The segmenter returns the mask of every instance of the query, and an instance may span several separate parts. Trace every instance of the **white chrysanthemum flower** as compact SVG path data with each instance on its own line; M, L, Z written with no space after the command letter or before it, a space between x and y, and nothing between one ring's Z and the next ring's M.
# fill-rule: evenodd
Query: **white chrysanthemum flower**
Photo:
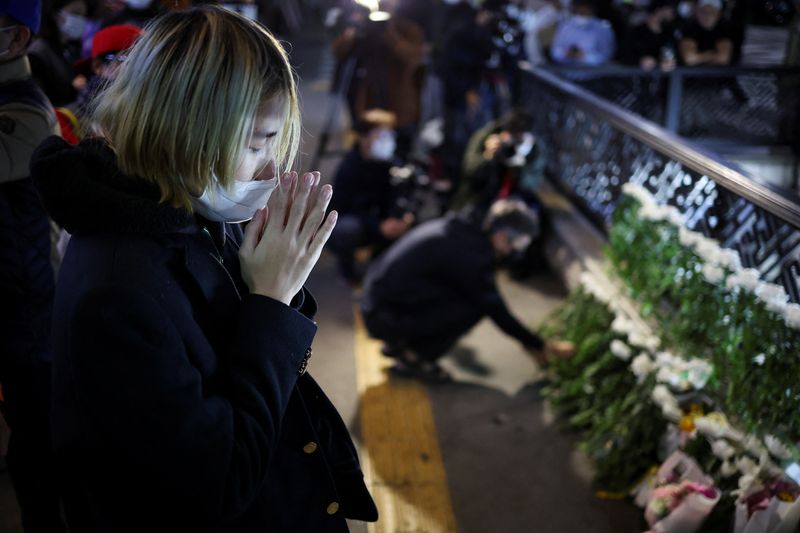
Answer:
M654 402L659 405L662 405L671 401L676 401L674 397L666 386L662 385L656 385L651 393L651 396Z
M647 348L649 343L649 335L645 334L645 333L638 329L634 329L628 333L628 340L630 345L635 346L642 348ZM635 324L633 328L636 328Z
M679 422L683 417L683 411L679 408L677 404L666 404L662 406L662 414L664 418L673 422Z
M679 406L677 399L672 394L666 386L662 385L656 385L652 391L651 396L654 402L661 407L662 415L667 419L674 422L678 422L683 417L683 413Z
M758 482L757 476L753 474L745 474L739 478L738 486L741 493L747 492L754 484Z
M736 465L738 469L743 475L748 476L753 476L757 475L759 468L758 464L747 456L741 456L736 461Z
M742 445L748 453L754 456L759 457L768 452L765 447L758 438L753 435L747 435L742 444Z
M702 237L696 242L695 249L696 253L707 263L716 265L718 263L721 252L721 248L716 240L704 237Z
M666 214L662 207L657 204L645 204L640 208L639 213L640 217L646 220L657 221L663 220L665 218Z
M738 471L734 464L729 461L724 461L720 468L720 472L723 477L728 478L734 476Z
M631 364L630 369L641 383L645 376L652 372L655 368L652 359L645 353L641 353L636 357L634 358Z
M779 314L783 314L789 299L788 295L783 287L776 284L763 282L758 284L755 291L756 296L764 303L768 310Z
M660 367L668 367L672 366L676 364L678 359L672 353L665 351L661 351L656 354L656 364Z
M724 267L730 271L735 272L742 270L741 258L739 254L736 250L728 249L722 249L718 257L718 265Z
M628 318L621 314L618 314L612 322L611 327L614 332L626 335L633 330L633 324Z
M704 388L713 373L713 367L708 362L694 358L690 363L687 369L687 379L695 390L700 390Z
M677 208L673 206L666 206L664 210L666 220L675 226L679 228L684 227L686 220L685 218Z
M721 460L726 461L735 455L736 451L727 441L722 439L718 439L711 443L711 447L713 454Z
M621 341L616 339L611 342L610 349L613 354L618 358L625 361L629 360L632 354L632 350L628 345Z
M656 379L659 383L663 383L669 385L674 389L685 390L689 387L687 382L683 382L679 375L670 367L665 366L660 368L659 368L656 374Z
M644 342L645 342L644 347L653 352L657 351L659 347L661 342L660 338L654 335L649 335Z
M651 193L642 185L628 182L622 186L622 192L637 200L642 206L654 204L655 200Z
M683 246L694 248L697 244L703 237L701 233L693 231L681 226L679 229L679 240Z
M697 431L701 434L709 438L718 439L726 435L728 426L716 417L699 417L694 419L694 424Z
M792 328L796 329L800 329L800 304L794 303L790 303L785 306L783 313L784 318L786 325Z
M750 268L743 269L729 278L733 284L734 288L738 288L750 292L754 292L761 282L760 279L760 274L758 270Z
M776 437L772 435L768 435L763 439L770 454L781 460L787 460L792 458L792 451L786 446Z
M725 274L724 270L720 267L711 263L707 263L703 265L702 273L705 280L709 283L716 286L724 279Z

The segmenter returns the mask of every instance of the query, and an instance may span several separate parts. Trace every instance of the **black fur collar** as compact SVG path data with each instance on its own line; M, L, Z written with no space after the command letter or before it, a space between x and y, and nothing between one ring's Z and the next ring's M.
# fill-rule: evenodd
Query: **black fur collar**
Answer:
M31 162L31 175L39 189L46 208L53 220L72 234L86 234L111 232L149 234L171 233L182 230L194 222L192 213L159 202L160 194L157 186L142 179L125 175L118 169L114 152L105 141L97 139L83 141L77 146L70 145L61 138L54 136L49 138L34 152Z

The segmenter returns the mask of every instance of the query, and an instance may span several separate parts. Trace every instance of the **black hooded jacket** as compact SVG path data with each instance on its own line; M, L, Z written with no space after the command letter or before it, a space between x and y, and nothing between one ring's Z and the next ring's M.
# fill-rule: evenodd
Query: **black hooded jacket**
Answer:
M317 305L304 288L289 306L267 297L249 294L241 279L237 251L242 234L239 226L216 224L161 203L156 185L120 173L113 152L103 141L91 140L74 147L55 137L47 140L34 154L31 169L50 215L73 235L60 270L55 299L53 331L54 358L53 423L54 446L72 486L65 503L67 517L76 532L176 531L295 532L348 531L344 517L375 521L378 513L366 488L352 441L340 416L310 375L300 372L310 354L316 326L312 319Z

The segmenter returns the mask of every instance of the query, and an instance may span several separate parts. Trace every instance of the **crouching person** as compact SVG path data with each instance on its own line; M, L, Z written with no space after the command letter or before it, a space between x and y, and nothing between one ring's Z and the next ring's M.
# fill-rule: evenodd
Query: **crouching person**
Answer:
M435 382L448 381L450 376L435 362L486 315L507 334L517 339L540 364L546 361L544 341L518 321L508 309L496 285L495 270L499 264L513 255L524 253L538 230L537 220L522 201L500 200L493 204L484 220L474 220L463 214L454 214L422 224L403 237L370 268L365 279L362 308L365 324L370 335L384 341L383 354L398 360L393 372L418 377ZM565 352L571 349L570 343L558 342L552 346L553 351Z

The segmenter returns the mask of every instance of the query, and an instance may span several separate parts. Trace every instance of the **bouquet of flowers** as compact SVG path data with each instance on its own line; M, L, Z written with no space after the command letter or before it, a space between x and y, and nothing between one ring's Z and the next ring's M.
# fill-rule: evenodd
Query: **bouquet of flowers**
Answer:
M741 494L736 506L734 533L791 533L796 531L800 520L800 487L792 482L782 479L778 479L764 485L755 483Z
M691 533L697 531L718 501L721 495L715 488L690 481L683 481L679 483L663 485L654 490L645 512L645 517L653 533Z
M706 475L694 460L682 452L676 451L663 463L654 477L655 487L648 493L639 494L638 501L642 500L641 496L647 496L648 500L645 510L645 517L653 532L661 532L690 533L699 529L705 519L710 513L722 495L714 486L713 479Z

